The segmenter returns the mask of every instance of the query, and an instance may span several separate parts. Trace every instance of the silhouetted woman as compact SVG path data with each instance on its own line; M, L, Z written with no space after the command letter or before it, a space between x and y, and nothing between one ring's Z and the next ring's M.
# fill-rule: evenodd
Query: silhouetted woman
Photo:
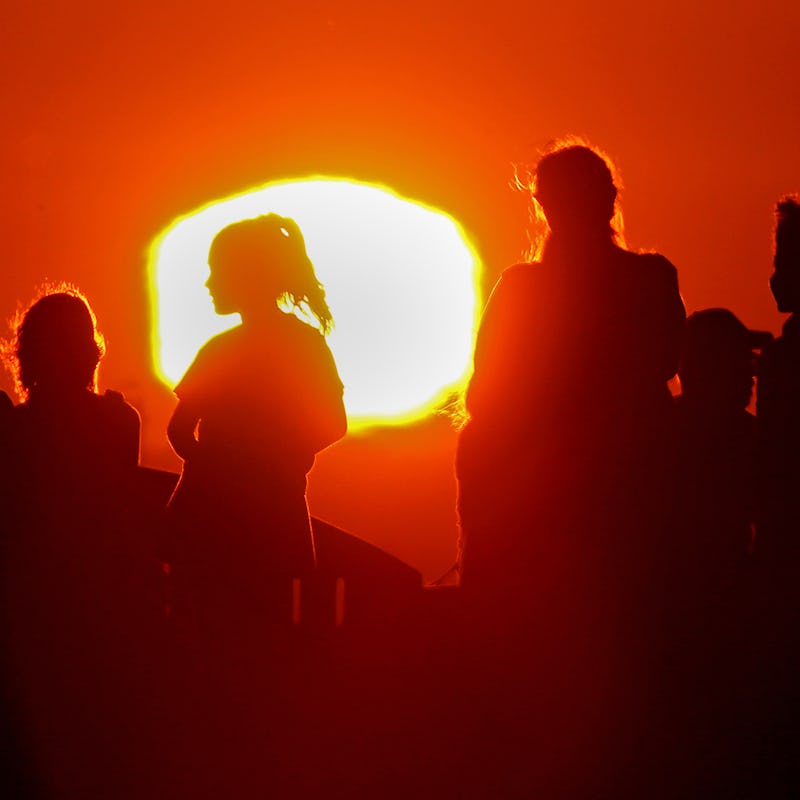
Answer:
M90 577L89 565L102 563L104 556L119 549L119 523L139 457L140 415L117 392L107 391L103 394L97 392L97 370L106 345L97 330L94 314L85 298L75 289L45 293L27 309L16 328L15 339L7 359L23 401L13 409L11 439L14 464L12 476L16 531L25 531L29 544L38 543L43 556L68 574L70 566Z
M315 562L314 549L305 496L307 475L318 452L344 435L346 428L341 381L324 337L332 325L331 313L295 221L271 214L231 224L215 237L210 247L208 288L218 314L241 313L242 324L213 338L202 348L175 390L179 403L168 426L169 442L184 461L183 473L168 510L173 562L188 569L196 594L194 600L207 615L246 617L248 613L286 612L292 579L307 577ZM293 311L302 313L311 324L300 320Z
M23 402L13 409L10 432L11 470L11 525L3 544L3 620L13 656L10 672L26 734L48 790L71 796L101 790L123 797L123 782L140 756L128 735L139 728L126 702L142 686L131 676L143 647L140 635L146 599L142 590L140 553L130 544L134 533L126 523L128 492L139 461L139 414L116 392L97 392L97 369L105 348L89 304L77 290L69 288L44 294L22 314L8 357Z
M644 453L645 438L657 433L671 405L667 382L677 371L685 318L674 267L661 255L632 253L621 246L615 181L609 163L589 147L575 145L558 148L538 162L534 189L535 206L550 228L539 261L508 268L494 288L483 316L474 354L474 371L465 397L470 420L462 434L458 464L463 532L463 585L476 581L500 584L520 577L558 529L612 524L614 484ZM641 499L632 496L625 505L636 505ZM591 546L586 530L582 547Z
M48 492L70 493L70 506L83 500L89 504L102 496L99 484L114 485L119 472L137 466L139 457L139 415L118 393L109 391L102 395L97 392L97 369L104 352L104 341L96 329L94 314L83 296L75 290L46 293L28 309L17 328L14 363L18 389L24 400L16 409L16 423L24 448L23 459L26 466L34 471L35 486Z
M531 749L554 747L553 761L566 756L557 743L598 760L581 775L577 763L566 766L557 780L589 778L603 782L601 766L616 769L614 758L603 758L600 741L618 742L621 755L624 738L608 723L631 719L610 710L620 700L620 689L630 683L637 669L623 663L632 650L630 609L643 606L639 593L659 546L658 527L667 498L662 496L663 430L671 405L667 383L677 370L685 317L675 269L662 255L629 252L622 245L616 186L610 162L589 147L567 143L544 156L537 165L533 190L536 211L549 232L536 261L507 268L495 285L482 318L474 354L474 371L465 397L469 420L460 437L457 460L462 548L462 582L474 620L495 641L485 648L495 660L518 665L496 682L521 690L506 705L541 704L536 717L553 725ZM574 790L588 796L598 789L589 782ZM551 713L541 713L544 696L552 699ZM541 786L542 793L557 797L556 786Z

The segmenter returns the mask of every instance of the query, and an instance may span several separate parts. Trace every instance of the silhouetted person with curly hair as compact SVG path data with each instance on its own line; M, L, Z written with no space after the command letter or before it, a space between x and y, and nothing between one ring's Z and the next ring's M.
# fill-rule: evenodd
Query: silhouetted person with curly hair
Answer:
M16 378L24 401L16 410L15 422L24 443L24 459L34 474L35 486L49 493L58 492L69 496L71 506L85 496L87 503L102 497L97 482L113 485L119 472L137 466L139 457L139 415L118 393L109 391L104 394L97 393L97 367L104 353L104 342L95 329L94 315L83 297L75 291L48 293L34 303L25 314L16 332Z
M155 591L145 574L156 577L154 553L137 541L144 535L129 524L130 490L138 466L140 415L117 392L97 392L97 370L105 348L90 305L79 291L69 287L45 292L21 315L6 355L23 401L11 411L10 446L11 522L3 547L4 630L12 657L9 673L20 720L45 792L76 794L106 791L122 797L134 765L150 758L138 748L152 736L142 715L145 704L131 697L152 694L138 681L151 639L142 630L156 624Z

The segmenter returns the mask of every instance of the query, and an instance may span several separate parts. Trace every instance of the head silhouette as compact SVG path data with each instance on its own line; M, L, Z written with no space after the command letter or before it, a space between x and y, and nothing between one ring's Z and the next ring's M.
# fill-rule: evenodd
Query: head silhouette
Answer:
M780 312L800 312L800 197L787 196L777 204L776 213L777 220L775 238L774 271L770 281L771 289Z
M45 294L33 303L24 314L16 329L15 370L19 392L26 398L35 393L71 393L95 389L97 368L104 351L102 338L96 330L94 315L87 301L75 289Z
M546 155L539 161L535 176L535 198L541 206L553 235L586 238L601 236L610 237L614 234L612 219L615 215L617 192L612 170L607 160L590 147L583 145L570 145L560 147Z
M317 279L313 265L308 256L302 233L294 220L273 213L233 223L215 235L210 247L208 259L210 274L207 285L218 314L239 312L245 315L256 315L283 303L311 314L325 334L332 325L331 314L326 301L324 289Z
M745 409L750 402L753 386L754 364L754 334L728 309L712 308L693 313L687 320L685 345L678 374L680 378L683 396L720 411Z

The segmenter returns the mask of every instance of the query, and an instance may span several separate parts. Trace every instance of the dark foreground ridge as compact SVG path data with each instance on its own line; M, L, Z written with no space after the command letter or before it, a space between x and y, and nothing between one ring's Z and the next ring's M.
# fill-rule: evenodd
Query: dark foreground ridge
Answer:
M553 609L543 608L521 629L516 608L494 609L490 620L459 587L425 587L418 572L379 549L321 520L313 520L319 568L294 597L288 585L277 612L256 619L246 612L226 620L202 619L191 606L170 604L180 594L181 571L162 572L141 546L156 530L151 518L174 476L143 469L134 516L115 528L115 560L84 559L45 591L35 580L64 570L39 554L34 575L20 576L15 606L5 605L7 751L14 755L4 779L7 797L180 798L242 797L475 798L526 796L554 798L623 797L791 797L798 780L795 588L756 562L736 587L736 596L698 609L676 586L638 647L625 653L624 663L655 656L657 663L625 674L625 687L608 674L608 662L619 670L620 654L600 650L597 619L586 619L584 629L554 637ZM92 597L75 595L82 584Z

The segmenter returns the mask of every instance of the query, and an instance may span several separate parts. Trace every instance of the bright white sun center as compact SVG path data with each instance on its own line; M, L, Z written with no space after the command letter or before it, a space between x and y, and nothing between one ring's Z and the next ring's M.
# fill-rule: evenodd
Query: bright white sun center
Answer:
M342 180L316 179L273 184L205 207L176 221L158 237L150 251L150 268L154 317L154 355L157 372L170 385L177 383L201 346L212 336L239 323L238 315L216 316L206 288L208 248L215 234L231 222L272 212L295 219L305 236L308 252L326 292L336 328L327 337L345 387L345 403L351 427L405 421L426 414L463 383L470 365L477 311L478 258L458 225L447 215L400 197L384 188Z

